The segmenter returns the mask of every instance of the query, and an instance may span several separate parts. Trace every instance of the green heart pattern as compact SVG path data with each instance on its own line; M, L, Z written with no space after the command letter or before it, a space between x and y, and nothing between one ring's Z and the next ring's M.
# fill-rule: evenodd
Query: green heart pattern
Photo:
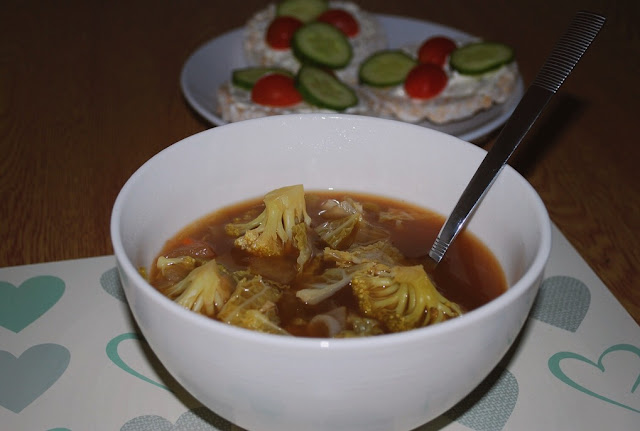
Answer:
M182 414L174 425L169 421L159 416L154 415L140 416L130 420L122 426L121 431L219 431L240 431L240 429L203 406L186 412Z
M64 347L57 344L48 343L34 346L28 349L18 358L6 351L0 349L0 405L16 413L20 412L34 401L56 382L65 371L70 361L70 352Z
M147 343L142 336L136 333L125 333L115 337L111 340L109 342L106 347L106 353L110 360L117 366L124 371L140 379L163 389L173 392L169 387L146 376L134 369L123 360L118 351L118 346L123 342L127 340L134 340L141 343Z
M17 358L7 351L0 350L0 406L18 413L31 404L59 379L68 367L71 354L64 346L50 343L33 346ZM499 366L470 394L443 416L474 430L503 430L515 407L518 397L518 381L505 367ZM30 278L17 287L5 281L0 281L0 326L17 333L36 321L55 305L65 292L65 282L58 277L43 275ZM590 292L586 285L572 277L558 276L546 279L542 285L529 317L568 331L576 332L590 307ZM175 424L159 416L151 415L137 417L124 424L120 431L184 431L191 430L216 431L239 430L235 426L206 408L202 407L185 412ZM640 347L626 344L617 344L604 351L596 362L574 352L560 352L552 356L548 362L549 369L556 378L578 391L619 407L638 413L640 410L599 394L563 371L560 366L561 362L576 360L605 372L603 360L607 354L617 351L631 352L640 359ZM173 392L169 387L144 375L125 362L118 352L118 346L127 340L145 344L144 338L136 333L124 333L113 338L106 346L106 353L110 360L121 369L135 377L165 390ZM116 267L102 273L99 283L105 292L122 302L127 302ZM640 374L629 389L634 394L640 385ZM50 431L70 431L65 428L56 428Z
M531 311L530 317L567 331L576 332L584 318L590 306L591 295L587 286L579 280L572 277L564 276L554 276L544 280L541 286Z
M484 381L465 398L445 414L445 416L460 423L473 430L502 430L510 417L517 402L519 389L517 378L508 370L498 366L489 375Z
M640 383L640 348L636 346L627 344L618 344L612 346L605 350L595 362L579 354L571 352L559 352L553 355L548 361L548 365L549 369L554 376L564 383L581 392L603 401L640 414L640 409L622 403L618 401L602 395L589 388L565 373L559 365L563 362L578 361L593 366L603 373L606 371L603 361L606 356L614 352L629 352L636 355L638 360L629 366L629 374L638 373L633 382L629 388L621 388L620 391L629 391L632 395L638 390Z
M126 302L125 294L122 286L117 268L114 267L106 271L101 275L100 279L100 283L104 291L120 301Z
M0 325L16 333L18 333L35 321L48 311L63 295L65 288L65 283L58 277L45 275L30 278L24 282L17 288L12 284L4 281L0 281Z

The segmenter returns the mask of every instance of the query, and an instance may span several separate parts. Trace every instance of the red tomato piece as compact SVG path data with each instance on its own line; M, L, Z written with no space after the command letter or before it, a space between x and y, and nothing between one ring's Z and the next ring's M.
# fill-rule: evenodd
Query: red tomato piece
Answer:
M337 28L349 37L355 37L359 32L359 24L352 14L343 9L329 9L322 13L317 19L318 20L332 25Z
M254 85L251 92L251 98L253 102L263 105L281 107L294 105L302 101L302 97L298 90L296 89L294 79L291 77L279 74L271 74L263 76Z
M443 67L447 58L452 51L457 47L454 41L444 36L437 36L426 40L420 47L418 53L418 59L420 63L432 63Z
M274 49L289 49L291 40L296 30L303 25L302 21L294 17L288 16L282 16L274 19L270 24L267 30L266 36L266 40L269 46Z
M404 86L405 91L411 98L422 99L429 99L434 97L444 90L448 81L448 77L441 67L431 63L426 63L415 66L409 73L405 81Z

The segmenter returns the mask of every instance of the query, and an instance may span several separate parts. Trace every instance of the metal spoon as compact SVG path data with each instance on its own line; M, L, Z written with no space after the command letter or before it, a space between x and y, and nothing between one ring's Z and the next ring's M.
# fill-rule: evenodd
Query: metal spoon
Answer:
M429 252L429 256L436 264L440 262L450 245L466 223L470 216L491 186L512 154L529 130L551 98L557 91L594 39L604 24L605 17L591 12L580 11L574 17L564 35L560 38L533 82L524 95L497 138L494 145L486 155L441 229Z

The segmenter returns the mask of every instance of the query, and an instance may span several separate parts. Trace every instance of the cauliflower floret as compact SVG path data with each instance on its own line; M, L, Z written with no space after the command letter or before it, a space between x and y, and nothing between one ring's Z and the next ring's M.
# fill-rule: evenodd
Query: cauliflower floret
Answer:
M300 251L299 267L311 256L306 240L301 237L306 234L306 227L311 224L311 219L307 213L305 202L304 189L302 185L293 185L274 190L266 194L264 198L265 208L256 218L246 223L230 223L225 226L225 230L230 236L237 236L234 245L252 254L265 257L272 256L281 256L285 251L287 246L297 247ZM301 223L305 226L295 227Z
M378 271L358 273L351 281L353 292L357 299L361 312L366 316L380 320L391 331L396 332L403 331L433 324L462 314L461 308L441 295L421 265L414 266L395 266L389 269L382 269Z
M180 305L195 312L211 317L216 317L216 313L223 307L230 296L235 284L232 278L228 276L225 270L213 259L205 264L194 269L183 279L170 287L163 289L163 293Z

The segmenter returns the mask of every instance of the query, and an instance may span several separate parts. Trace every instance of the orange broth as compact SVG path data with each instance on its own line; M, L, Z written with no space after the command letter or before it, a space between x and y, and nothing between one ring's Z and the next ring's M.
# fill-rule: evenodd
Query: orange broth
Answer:
M426 254L445 220L441 215L417 206L384 197L358 193L306 191L305 195L307 212L312 220L309 231L314 254L321 253L326 245L317 235L313 236L313 228L326 221L319 215L322 203L329 199L340 200L347 196L362 204L365 210L364 216L371 224L382 227L389 232L391 242L408 260L412 265L422 264L442 295L459 305L463 311L472 310L494 299L507 289L507 283L502 269L497 260L488 248L470 232L464 230L452 245L441 263L435 268ZM253 256L233 246L234 238L226 234L224 226L250 211L255 217L265 208L261 198L220 209L189 225L168 241L159 256L174 257L187 253L207 259L215 258L217 262L231 271L248 269L265 277L290 286L283 294L277 305L282 327L294 335L314 336L293 323L297 320L308 320L316 314L326 312L337 305L346 306L348 310L358 309L349 286L343 288L329 300L313 306L304 304L294 294L301 287L296 268L297 251L281 257L264 258ZM413 220L395 220L380 222L378 218L379 212L391 209L413 215ZM150 271L150 281L159 291L177 280L167 280L155 266Z

